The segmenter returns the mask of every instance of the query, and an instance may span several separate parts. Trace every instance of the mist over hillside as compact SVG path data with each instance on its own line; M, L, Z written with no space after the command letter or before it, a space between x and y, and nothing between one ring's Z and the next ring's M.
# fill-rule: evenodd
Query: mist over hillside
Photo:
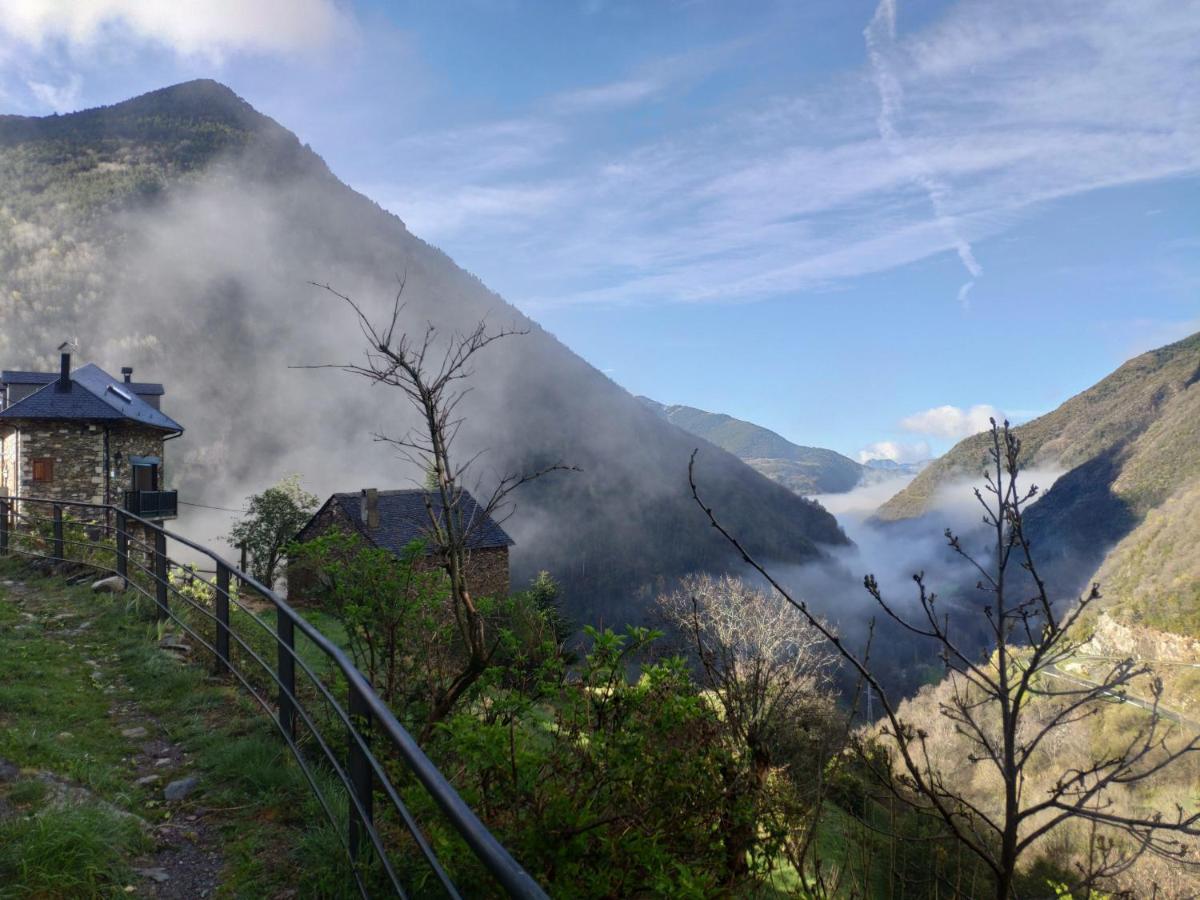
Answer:
M791 565L815 559L847 540L830 513L761 476L730 454L669 425L438 251L408 232L401 221L338 181L314 152L215 82L191 82L101 110L44 119L0 117L0 359L7 368L53 367L53 349L68 335L80 338L80 356L111 370L131 364L139 378L164 381L165 408L188 428L167 461L167 477L187 502L233 507L286 473L298 472L314 493L409 486L422 478L371 435L400 435L415 422L397 393L331 370L307 371L290 367L360 360L363 340L348 308L308 282L328 283L378 316L388 309L403 278L406 328L433 322L445 335L478 323L529 331L494 344L480 356L457 449L460 458L485 450L475 470L485 492L502 474L562 461L583 471L544 479L521 493L507 528L514 537L513 576L518 585L544 567L563 582L571 616L615 625L640 617L646 594L657 582L697 569L738 565L730 550L708 527L687 492L688 455L699 445L697 475L708 497L755 552ZM220 532L226 519L183 518L178 529L206 541Z
M1054 593L1063 600L1079 592L1095 574L1109 550L1131 534L1152 513L1200 477L1200 334L1133 358L1097 384L1066 401L1055 410L1015 429L1021 440L1023 465L1031 471L1022 480L1049 489L1030 512L1026 524ZM968 437L921 472L908 486L879 507L876 520L883 523L926 521L947 491L983 472L991 439L987 433ZM1053 487L1044 479L1047 472L1054 473Z

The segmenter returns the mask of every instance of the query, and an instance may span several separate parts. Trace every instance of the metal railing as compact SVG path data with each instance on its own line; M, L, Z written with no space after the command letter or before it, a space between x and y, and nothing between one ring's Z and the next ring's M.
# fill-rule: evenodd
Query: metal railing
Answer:
M114 505L0 496L0 555L83 565L124 578L125 587L151 602L157 620L171 620L212 655L214 671L232 677L269 713L330 824L337 830L358 892L366 898L382 890L405 898L410 892L398 870L411 871L414 853L425 868L423 884L431 880L447 897L461 896L402 797L402 790L415 784L425 791L480 865L510 897L546 899L544 891L493 836L407 732L346 654L278 595L207 548ZM215 580L201 582L211 588L211 608L171 582L171 571L196 571L169 558L168 542L179 544L215 564ZM319 774L345 792L349 814L341 820ZM316 651L317 663L296 650L298 634ZM274 626L253 608L255 598L274 610ZM384 824L374 805L380 797L388 817ZM406 785L388 771L399 763ZM345 690L344 704L333 692Z
M131 490L124 492L124 509L128 512L146 519L157 520L177 517L178 511L178 491L161 491Z

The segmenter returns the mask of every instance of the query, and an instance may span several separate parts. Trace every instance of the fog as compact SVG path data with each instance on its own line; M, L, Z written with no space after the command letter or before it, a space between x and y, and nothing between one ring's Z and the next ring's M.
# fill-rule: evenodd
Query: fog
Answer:
M372 318L388 314L401 277L406 281L401 329L420 333L431 322L445 339L484 320L490 328L525 330L482 351L461 410L464 421L454 449L458 461L482 453L465 486L486 496L501 476L562 461L583 471L547 477L518 494L505 527L515 540L512 577L518 587L544 568L564 583L569 612L579 623L640 621L653 585L694 570L735 565L736 556L711 532L687 491L689 453L700 444L696 474L710 499L757 551L796 563L846 540L825 510L764 479L732 456L667 424L436 249L408 233L399 220L338 182L315 156L284 132L209 165L103 217L71 218L59 207L31 207L28 217L52 223L31 228L6 281L34 301L5 308L0 347L4 367L55 367L54 349L68 334L81 340L77 362L95 362L111 372L131 364L135 379L165 383L164 410L186 426L185 435L167 446L167 479L187 505L173 528L193 539L211 543L226 532L235 513L201 507L242 508L246 498L293 472L321 499L336 491L416 487L424 475L372 435L402 436L417 420L399 392L338 371L297 367L362 361L365 343L350 308L310 282L326 283L355 299Z
M882 523L872 519L877 508L911 482L913 476L899 476L859 486L847 493L819 495L813 498L836 516L853 545L829 549L828 560L800 565L768 560L765 568L793 594L834 624L855 651L864 651L873 624L871 655L887 684L908 693L939 671L934 644L918 639L892 622L862 585L865 574L875 575L885 600L899 615L922 616L914 574L924 573L927 589L938 594L940 609L949 614L963 646L983 648L986 635L980 605L991 600L975 588L979 573L948 546L944 532L948 528L961 538L962 546L986 567L994 558L994 538L982 524L983 510L973 492L986 488L983 480L961 479L940 488L928 513L914 520ZM1040 487L1035 503L1062 474L1056 470L1029 470L1020 474L1019 485Z

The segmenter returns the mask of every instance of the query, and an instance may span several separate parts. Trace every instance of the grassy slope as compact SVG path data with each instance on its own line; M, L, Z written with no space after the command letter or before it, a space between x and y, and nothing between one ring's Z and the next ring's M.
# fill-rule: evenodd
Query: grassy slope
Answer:
M229 684L209 679L199 667L181 665L156 648L153 625L126 609L126 600L66 586L60 581L28 579L28 590L0 587L0 758L21 767L21 777L0 784L0 898L104 896L149 885L131 872L134 865L153 865L154 837L121 813L131 813L153 826L189 812L216 836L223 864L220 896L269 896L294 884L299 852L306 849L304 896L312 896L341 883L333 834L312 824L321 821L302 776L260 711ZM201 789L181 805L163 803L160 782L147 786L136 785L138 743L121 732L137 722L149 726L151 740L169 741L183 750L179 768L165 767L162 781L194 773L201 777ZM38 775L49 777L88 798L82 805L55 808ZM8 563L0 571L0 579L27 579Z
M1070 399L1054 411L1019 427L1026 465L1071 469L1110 453L1118 457L1119 472L1112 489L1131 506L1137 516L1143 515L1177 489L1182 479L1200 473L1200 424L1196 414L1200 406L1200 391L1195 385L1200 368L1200 334L1132 359L1096 385ZM929 511L938 490L957 478L976 477L986 465L989 437L984 434L966 438L923 471L914 481L879 509L877 516L886 521L913 518Z
M1093 580L1101 585L1104 609L1118 621L1200 639L1200 536L1200 483L1198 479L1149 513L1144 521L1109 553Z

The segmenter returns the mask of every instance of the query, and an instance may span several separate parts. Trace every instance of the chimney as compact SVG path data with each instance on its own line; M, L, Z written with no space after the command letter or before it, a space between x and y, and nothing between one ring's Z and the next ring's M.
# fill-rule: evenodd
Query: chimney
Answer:
M71 356L69 352L63 352L61 355L60 375L58 381L58 389L64 391L70 390L70 372Z
M133 367L126 366L121 368L121 372L123 376L125 384L131 383L132 376L133 372Z
M377 529L380 524L378 501L378 489L362 489L360 508L362 521L368 529Z

